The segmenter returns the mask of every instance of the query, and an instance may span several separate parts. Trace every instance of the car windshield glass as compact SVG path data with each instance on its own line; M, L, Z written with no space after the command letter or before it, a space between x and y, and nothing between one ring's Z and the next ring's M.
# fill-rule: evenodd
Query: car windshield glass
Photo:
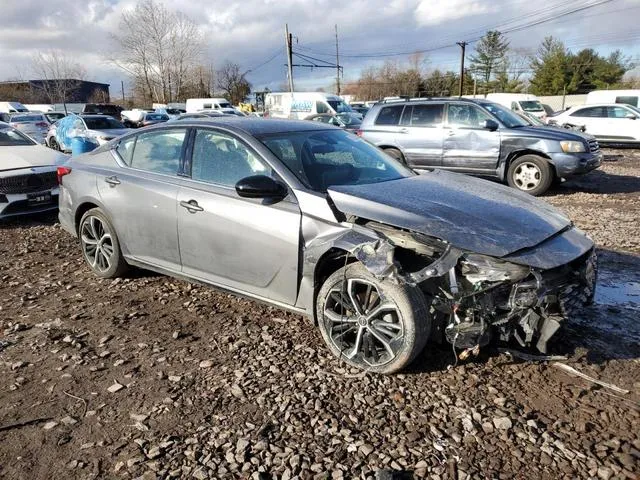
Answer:
M97 130L120 129L126 128L123 124L113 118L105 117L92 118L84 117L83 119L88 129Z
M36 143L21 133L13 129L4 127L6 128L0 128L0 146L16 146L35 145ZM0 166L1 169L1 163Z
M344 125L349 126L356 126L361 125L362 121L361 117L358 115L354 113L342 113L337 115L337 116Z
M41 122L45 121L42 115L15 115L11 117L11 122Z
M287 132L256 137L271 150L293 173L307 187L318 192L325 192L331 186L344 185L373 184L415 175L413 172L369 143L350 133L339 130L313 130L300 132Z
M512 111L498 104L494 103L485 103L481 105L488 111L499 119L506 127L510 128L523 127L530 124Z
M50 120L48 121L50 121L54 122L66 116L64 113L48 113L44 115Z
M336 113L345 113L350 112L352 111L350 106L344 102L340 100L327 100L327 103L334 109Z
M523 110L529 112L540 112L544 111L544 109L539 101L535 100L533 101L521 101L519 102Z
M233 108L231 104L228 102L220 102L219 105L220 108Z
M640 115L640 108L632 106L633 105L627 105L627 107L634 111L636 114Z
M546 124L543 122L537 117L533 115L526 113L522 113L522 116L524 120L528 121L531 125L536 126L542 126Z
M146 120L154 121L158 121L167 120L170 118L167 115L163 114L147 114L145 117Z

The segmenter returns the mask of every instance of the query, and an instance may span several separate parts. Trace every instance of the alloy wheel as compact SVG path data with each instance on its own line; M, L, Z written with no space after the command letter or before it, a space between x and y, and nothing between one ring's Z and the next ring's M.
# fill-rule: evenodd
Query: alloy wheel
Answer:
M103 273L110 269L113 255L115 250L111 233L101 219L96 216L89 216L85 218L80 230L80 236L83 252L87 260L93 269Z
M526 191L535 189L540 183L542 179L542 172L538 166L531 162L524 162L518 166L513 173L513 180L519 189Z
M401 315L397 305L385 297L374 284L363 279L351 278L330 290L325 299L323 312L325 327L331 341L344 357L365 368L383 365L393 360L401 351L404 341L404 329Z

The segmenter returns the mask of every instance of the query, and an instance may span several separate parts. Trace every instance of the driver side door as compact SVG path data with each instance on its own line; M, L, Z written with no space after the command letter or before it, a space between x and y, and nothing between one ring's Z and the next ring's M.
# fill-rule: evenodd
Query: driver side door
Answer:
M178 193L178 235L183 274L233 290L291 305L295 304L297 293L301 214L296 200L291 193L284 199L275 203L262 199L241 198L234 188L238 181L251 175L265 175L275 177L275 173L264 159L234 134L213 129L203 128L195 132L188 170L189 178L185 179Z

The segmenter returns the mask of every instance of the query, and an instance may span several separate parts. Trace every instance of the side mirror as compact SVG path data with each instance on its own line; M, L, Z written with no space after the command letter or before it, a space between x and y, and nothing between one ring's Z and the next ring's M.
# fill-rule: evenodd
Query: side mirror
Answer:
M255 175L244 178L237 182L235 187L236 191L240 197L249 198L259 198L282 199L288 194L288 190L286 186L270 177L265 175Z
M636 120L637 118L637 116L632 113L629 113L625 115L626 120L627 119Z
M495 131L499 128L499 124L495 121L491 119L488 119L483 122L483 128L491 131Z

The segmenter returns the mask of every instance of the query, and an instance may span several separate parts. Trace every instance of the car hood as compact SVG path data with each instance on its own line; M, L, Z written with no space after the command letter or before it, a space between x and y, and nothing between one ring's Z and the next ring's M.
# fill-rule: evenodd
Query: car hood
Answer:
M116 137L123 135L129 132L131 130L130 129L123 129L116 129L94 130L88 130L92 133L97 136Z
M593 138L592 136L583 134L574 130L560 128L549 126L525 126L507 130L505 135L522 136L526 136L544 139L561 141L566 140L578 140L587 141Z
M0 171L43 166L61 165L67 160L67 156L53 150L40 145L32 146L4 146L0 147Z
M570 220L548 204L529 195L496 183L459 174L436 170L425 174L376 184L340 186L330 187L328 193L335 206L340 212L406 229L444 240L461 249L498 257L537 245L570 225Z

